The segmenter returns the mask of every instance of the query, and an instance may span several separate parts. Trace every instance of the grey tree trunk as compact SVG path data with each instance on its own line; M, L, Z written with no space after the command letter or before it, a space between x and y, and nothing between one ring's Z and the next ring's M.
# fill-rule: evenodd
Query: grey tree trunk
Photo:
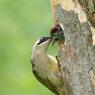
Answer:
M61 48L59 54L61 59L61 63L63 74L63 79L64 83L65 95L95 95L95 46L93 45L94 41L94 39L92 39L93 33L95 30L94 26L92 26L92 22L94 22L92 19L92 12L94 12L95 5L95 1L93 0L51 0L51 4L52 10L53 15L54 23L62 23L62 24L64 28L65 39L66 41L64 46L62 47Z

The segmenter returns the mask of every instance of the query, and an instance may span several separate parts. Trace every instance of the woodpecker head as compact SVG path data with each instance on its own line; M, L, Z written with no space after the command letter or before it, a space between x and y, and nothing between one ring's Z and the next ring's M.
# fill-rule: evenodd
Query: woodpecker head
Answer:
M50 35L53 39L53 41L52 45L56 42L60 42L64 43L65 42L64 29L63 25L61 23L56 25L51 29L50 34Z
M62 31L62 25L56 24L58 25L56 25L51 29L50 34L52 35L61 31Z
M33 47L33 51L43 51L47 50L48 47L51 42L52 38L50 37L42 37L37 41L36 42Z

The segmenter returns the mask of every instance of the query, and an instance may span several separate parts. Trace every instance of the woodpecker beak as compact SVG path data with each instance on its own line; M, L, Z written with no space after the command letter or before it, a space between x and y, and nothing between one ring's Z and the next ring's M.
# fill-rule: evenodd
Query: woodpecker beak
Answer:
M52 37L42 37L37 45L38 45L48 40L48 39L52 39Z

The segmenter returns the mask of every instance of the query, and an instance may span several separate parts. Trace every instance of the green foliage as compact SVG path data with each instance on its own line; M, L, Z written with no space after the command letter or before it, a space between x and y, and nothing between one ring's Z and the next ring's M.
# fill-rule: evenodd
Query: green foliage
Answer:
M42 36L49 35L49 31L51 27L52 23L50 5L49 0L0 0L0 95L53 95L53 93L51 92L45 87L36 80L32 73L31 63L30 62L32 46L35 41L40 37ZM55 54L54 50L55 49L51 47L51 50L50 47L48 53L49 51L53 55Z

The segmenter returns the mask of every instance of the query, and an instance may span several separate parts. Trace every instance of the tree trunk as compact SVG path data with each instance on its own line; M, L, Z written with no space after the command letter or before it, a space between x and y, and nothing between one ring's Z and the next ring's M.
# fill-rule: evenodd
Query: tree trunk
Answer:
M95 95L95 46L93 45L94 41L94 39L92 39L93 33L94 32L95 32L94 26L92 26L92 21L93 23L92 16L92 12L94 11L95 5L95 1L93 0L51 0L51 4L52 10L53 15L54 23L62 23L62 24L64 28L65 42L64 47L61 48L59 53L61 61L61 65L63 73L63 79L64 83L65 95Z

